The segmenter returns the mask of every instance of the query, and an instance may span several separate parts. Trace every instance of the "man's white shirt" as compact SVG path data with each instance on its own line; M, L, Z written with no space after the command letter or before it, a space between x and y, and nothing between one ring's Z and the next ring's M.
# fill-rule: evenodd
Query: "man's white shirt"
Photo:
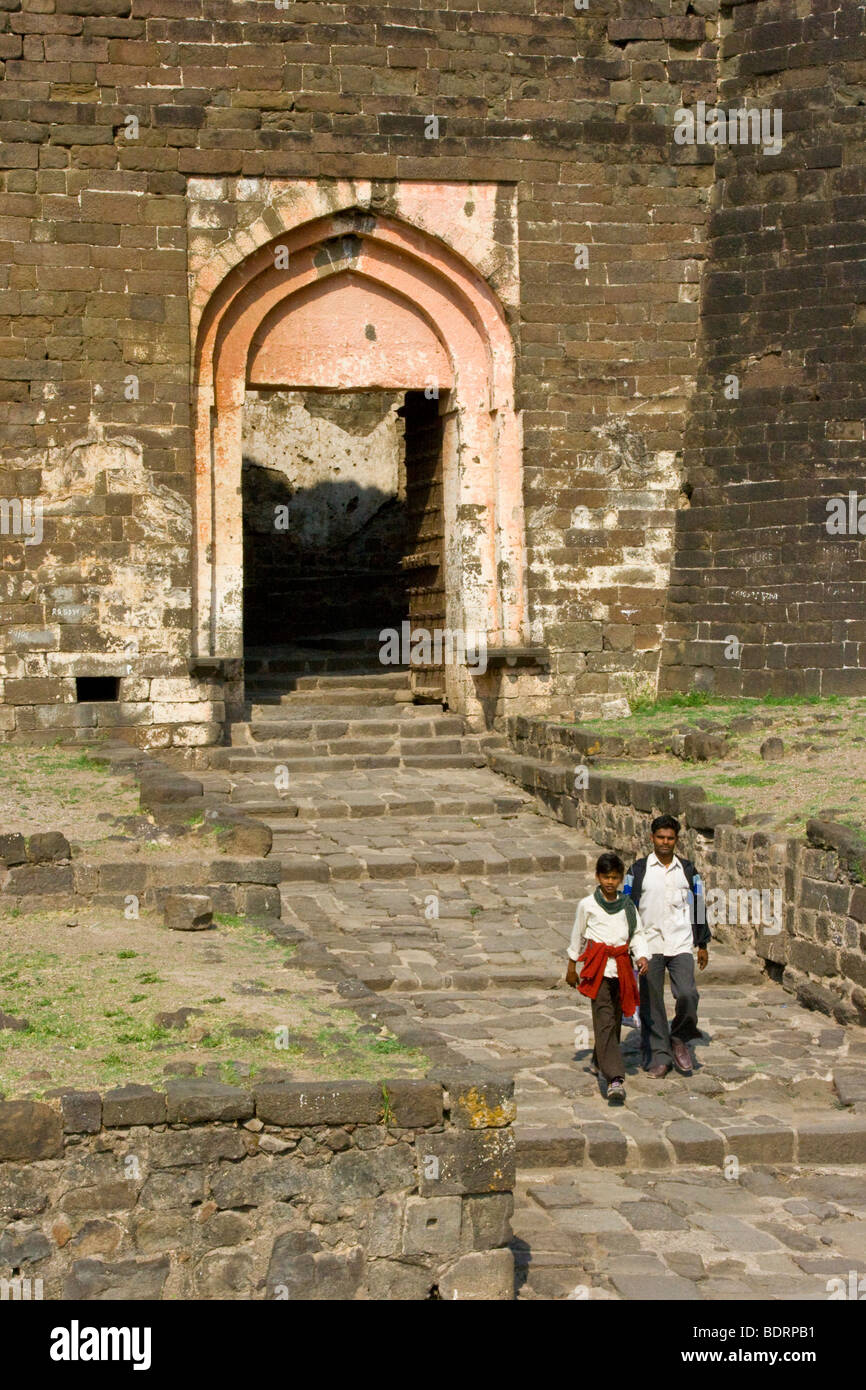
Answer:
M593 894L581 899L577 907L568 954L571 960L577 961L587 941L593 941L616 947L628 944L628 921L625 909L615 913L607 913L596 901ZM631 957L634 962L650 954L640 913L636 909L637 922L630 946ZM615 961L611 958L607 962L604 973L606 977L616 977L618 973Z
M675 854L667 868L661 864L655 852L648 854L646 870L640 897L640 913L644 926L650 954L661 954L669 957L693 952L693 935L689 902L689 885L682 865Z

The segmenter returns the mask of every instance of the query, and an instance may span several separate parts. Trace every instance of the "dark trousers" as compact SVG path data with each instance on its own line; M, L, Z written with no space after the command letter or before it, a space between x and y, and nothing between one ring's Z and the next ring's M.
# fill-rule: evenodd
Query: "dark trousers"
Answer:
M601 982L598 993L591 1003L594 1040L593 1062L606 1081L624 1077L625 1071L620 1043L622 1012L619 979L604 977Z
M647 974L639 978L642 1048L644 1065L673 1065L672 1039L687 1043L699 1035L697 1020L699 996L695 981L694 958L690 952L674 956L654 955L650 958ZM668 1023L664 997L665 975L666 969L670 976L672 993L675 1001L675 1011L672 1023Z

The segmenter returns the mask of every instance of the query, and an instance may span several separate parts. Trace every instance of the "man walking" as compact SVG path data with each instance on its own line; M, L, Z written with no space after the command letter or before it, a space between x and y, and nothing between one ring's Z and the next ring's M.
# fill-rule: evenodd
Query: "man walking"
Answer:
M712 936L706 923L705 898L702 881L693 863L675 853L680 824L672 815L662 815L651 821L652 852L634 863L626 876L623 892L631 897L643 923L650 954L647 972L640 977L640 1009L643 1061L649 1075L661 1080L674 1065L681 1074L691 1075L694 1062L688 1045L699 1033L697 1018L699 996L695 981L693 949L697 948L698 969L703 970L708 962L708 944ZM666 1014L664 992L666 970L670 977L675 1006L674 1020L669 1024Z

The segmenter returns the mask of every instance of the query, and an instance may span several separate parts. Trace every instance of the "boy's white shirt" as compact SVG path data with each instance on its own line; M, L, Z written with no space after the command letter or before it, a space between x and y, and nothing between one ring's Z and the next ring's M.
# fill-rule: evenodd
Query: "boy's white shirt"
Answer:
M596 901L594 895L589 895L580 901L577 907L568 953L570 960L577 961L587 941L594 941L613 946L628 945L628 920L624 906L616 913L607 913ZM643 925L636 909L637 924L631 941L630 952L633 962L650 955ZM604 973L606 977L615 977L618 973L616 963L612 958L607 961Z

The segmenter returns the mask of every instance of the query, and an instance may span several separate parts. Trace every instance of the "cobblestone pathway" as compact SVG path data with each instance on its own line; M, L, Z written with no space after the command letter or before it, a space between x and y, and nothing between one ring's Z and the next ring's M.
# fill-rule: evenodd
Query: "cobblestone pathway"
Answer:
M565 950L577 899L591 889L596 848L578 833L541 816L529 798L484 767L484 742L451 729L454 718L409 705L399 678L307 676L309 690L297 689L274 708L266 705L214 761L228 775L232 799L270 821L284 869L283 915L332 952L367 986L399 1000L418 1025L418 1038L431 1030L465 1058L516 1078L518 1173L514 1226L519 1298L828 1298L827 1280L847 1277L866 1260L866 1036L799 1007L748 960L716 943L700 983L702 1032L694 1075L653 1081L638 1068L637 1030L626 1032L628 1104L613 1110L588 1070L589 1005L563 985ZM289 788L276 791L274 769L288 766Z

